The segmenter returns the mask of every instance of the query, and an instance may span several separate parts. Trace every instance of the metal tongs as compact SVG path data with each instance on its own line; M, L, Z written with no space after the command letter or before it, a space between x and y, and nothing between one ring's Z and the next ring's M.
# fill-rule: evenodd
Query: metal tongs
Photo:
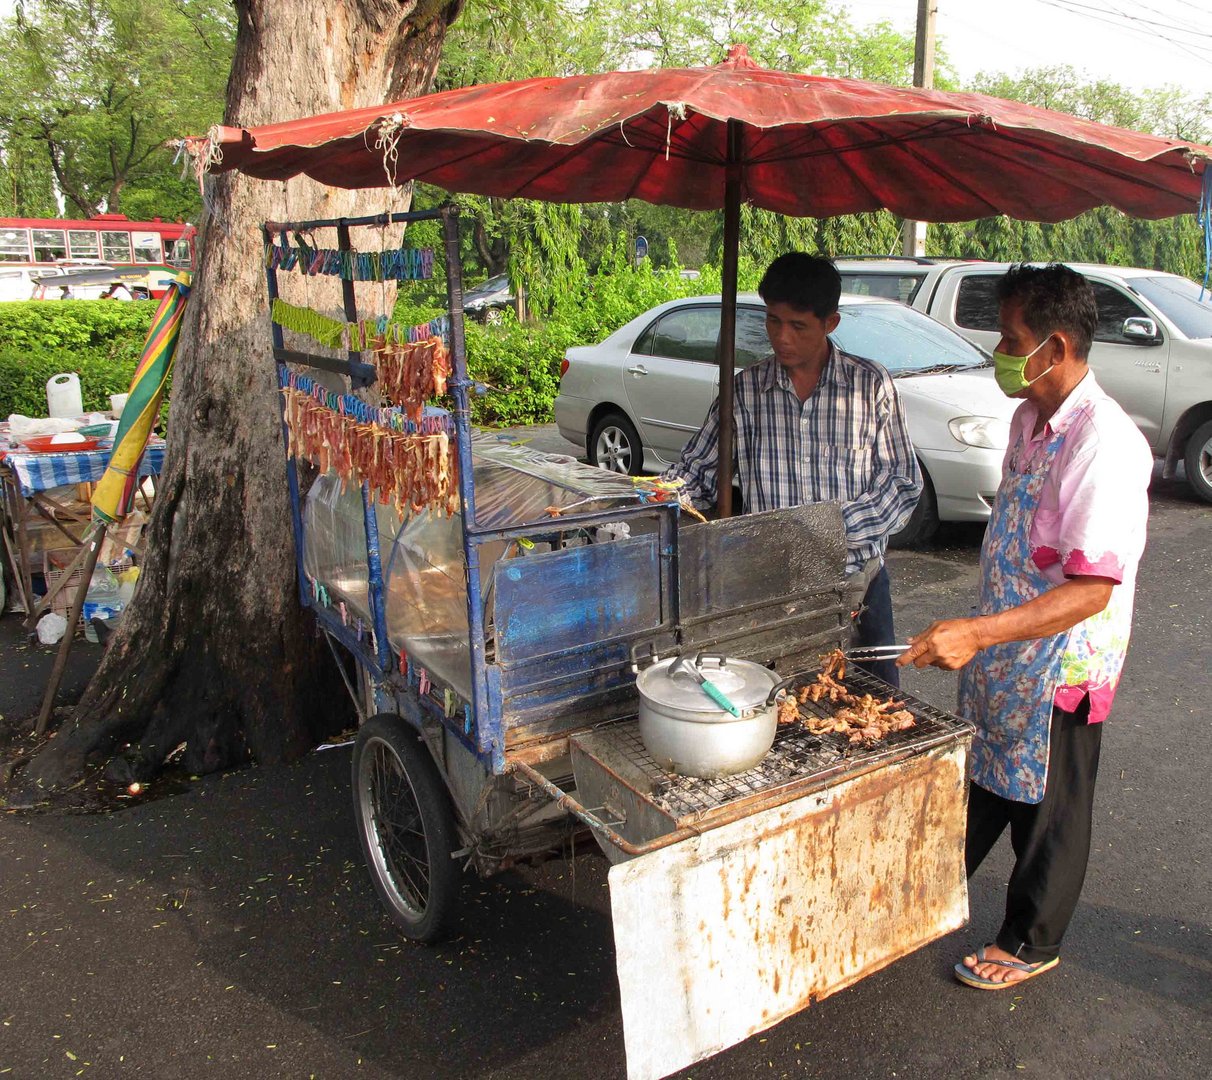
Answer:
M670 665L667 672L670 677L680 669L685 670L699 685L707 696L735 717L740 717L740 711L716 685L708 680L702 673L698 666L698 656L692 661L688 660L687 654L680 654Z
M881 646L861 647L844 650L844 656L849 660L855 661L887 659L899 656L911 647L906 644L895 644Z

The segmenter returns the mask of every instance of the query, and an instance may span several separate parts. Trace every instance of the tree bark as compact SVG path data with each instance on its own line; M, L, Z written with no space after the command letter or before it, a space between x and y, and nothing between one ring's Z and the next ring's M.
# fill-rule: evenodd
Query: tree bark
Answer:
M383 210L391 195L327 189L305 178L273 184L225 173L213 179L213 213L202 219L201 254L177 352L165 466L150 523L148 553L135 597L73 717L21 776L26 787L46 791L71 783L90 761L109 757L120 744L132 744L122 759L132 780L152 775L176 746L186 743L185 766L201 774L248 759L269 763L290 760L342 725L350 712L331 658L300 609L259 229L261 221L334 217ZM425 92L431 83L447 28L457 15L463 0L331 0L324 4L259 0L237 0L238 38L227 94L225 124L248 126L395 100Z

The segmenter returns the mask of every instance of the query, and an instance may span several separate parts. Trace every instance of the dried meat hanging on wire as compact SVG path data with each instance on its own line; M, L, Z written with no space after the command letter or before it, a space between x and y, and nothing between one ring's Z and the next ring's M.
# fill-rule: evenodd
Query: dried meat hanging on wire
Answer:
M291 373L282 389L288 438L287 454L313 462L321 472L335 471L344 483L366 481L377 502L395 505L402 515L407 508L419 513L428 508L451 516L460 510L457 450L447 431L445 418L425 418L411 430L401 430L375 422L369 415L374 411L356 399L330 394L310 380ZM360 415L349 415L341 410L347 407Z
M414 343L390 343L381 339L375 343L374 348L377 355L378 383L384 399L401 408L405 415L415 423L422 419L426 400L445 394L451 370L450 354L442 340L436 336Z

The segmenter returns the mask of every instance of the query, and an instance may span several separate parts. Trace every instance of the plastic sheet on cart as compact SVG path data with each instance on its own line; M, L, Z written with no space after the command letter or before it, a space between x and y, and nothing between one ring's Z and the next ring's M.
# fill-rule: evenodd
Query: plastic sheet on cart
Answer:
M461 519L429 511L400 513L393 507L378 505L376 509L384 579L388 636L392 646L465 698L471 698L469 638ZM484 530L529 523L550 523L549 506L583 513L636 502L635 489L629 478L581 464L573 458L546 455L478 431L473 436L477 525ZM368 570L361 488L330 473L317 479L308 492L304 513L304 567L308 575L324 586L332 603L345 603L348 616L369 625ZM484 545L479 549L487 615L491 617L493 566L499 560L547 550L547 545L526 546L502 541Z

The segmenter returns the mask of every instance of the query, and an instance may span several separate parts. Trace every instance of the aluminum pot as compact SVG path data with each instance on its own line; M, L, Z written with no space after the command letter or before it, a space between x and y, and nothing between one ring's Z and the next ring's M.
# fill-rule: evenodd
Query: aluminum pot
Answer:
M777 673L750 661L702 654L684 659L684 666L692 666L717 686L741 713L737 718L718 705L704 691L691 672L682 667L669 674L678 658L659 660L638 673L637 684L640 696L639 729L642 742L657 764L668 771L703 778L715 778L747 771L761 761L770 750L777 727L777 705L772 691L780 681Z

